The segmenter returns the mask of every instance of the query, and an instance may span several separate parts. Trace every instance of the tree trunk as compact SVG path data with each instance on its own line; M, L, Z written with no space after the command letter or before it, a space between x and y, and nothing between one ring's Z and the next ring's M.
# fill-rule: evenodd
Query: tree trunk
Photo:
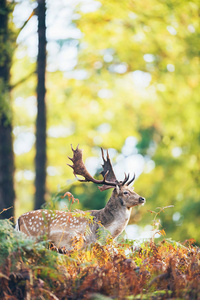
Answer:
M9 89L10 81L10 71L12 56L13 44L12 39L12 35L8 28L8 16L11 9L7 6L11 5L5 1L7 0L0 0L0 218L11 218L14 214L14 204L15 200L14 183L14 160L12 138L12 116L10 104L10 93ZM5 209L5 210L2 214L1 212ZM7 208L12 207L9 209Z
M37 68L37 108L38 108L36 124L36 156L35 160L36 170L35 186L36 190L35 195L35 209L41 208L41 205L45 203L46 181L46 113L45 96L46 92L45 85L46 56L46 26L45 22L46 14L46 7L45 0L38 0L37 14L38 16L38 45Z

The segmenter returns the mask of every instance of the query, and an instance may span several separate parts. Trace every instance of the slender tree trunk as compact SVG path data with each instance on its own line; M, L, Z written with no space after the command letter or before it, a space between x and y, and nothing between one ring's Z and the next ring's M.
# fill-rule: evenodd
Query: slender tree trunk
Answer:
M46 26L45 22L46 14L46 7L45 0L37 0L38 4L37 10L38 20L38 46L37 69L37 106L38 108L36 124L36 156L35 161L36 169L35 188L36 186L35 201L35 209L41 208L41 205L45 203L46 181L46 111L45 96L46 92L45 83L46 58Z
M12 55L13 45L12 39L12 35L8 28L9 3L4 0L0 0L0 218L11 218L14 214L14 203L15 199L14 184L14 160L12 138L12 116L10 104L10 93L9 89L10 81L10 71ZM6 210L2 213L1 212L9 207L13 208Z

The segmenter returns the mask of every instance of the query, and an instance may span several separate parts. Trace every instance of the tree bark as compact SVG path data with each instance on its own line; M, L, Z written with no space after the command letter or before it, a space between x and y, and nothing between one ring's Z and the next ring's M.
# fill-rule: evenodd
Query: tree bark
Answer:
M45 203L46 181L46 111L45 96L46 92L45 83L46 59L46 26L45 22L46 14L46 5L45 0L38 0L37 14L38 18L38 45L37 68L37 108L38 108L36 124L36 156L35 161L36 171L35 186L36 190L35 195L35 209L41 208L41 205Z
M10 71L13 49L13 37L11 33L8 28L8 20L10 7L9 6L10 4L5 0L0 0L0 218L11 218L14 214L14 204L15 200L14 181L14 157L13 153L12 132L12 117L10 101L10 93L9 89L10 83ZM3 212L4 208L6 210Z

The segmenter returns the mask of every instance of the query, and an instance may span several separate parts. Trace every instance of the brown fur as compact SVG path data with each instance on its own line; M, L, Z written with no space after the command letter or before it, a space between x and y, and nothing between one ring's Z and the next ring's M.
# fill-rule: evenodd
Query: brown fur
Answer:
M58 248L63 247L71 250L74 238L78 239L82 237L85 245L93 243L97 240L97 233L102 224L111 234L113 238L116 238L125 228L128 223L130 216L132 207L143 204L145 203L145 199L141 197L131 188L125 185L113 190L111 197L106 205L103 209L89 211L93 218L93 222L90 218L84 217L84 211L82 216L71 215L71 213L62 211L54 211L42 210L32 211L22 215L18 220L18 229L27 235L33 237L38 238L46 234L47 239L53 242Z

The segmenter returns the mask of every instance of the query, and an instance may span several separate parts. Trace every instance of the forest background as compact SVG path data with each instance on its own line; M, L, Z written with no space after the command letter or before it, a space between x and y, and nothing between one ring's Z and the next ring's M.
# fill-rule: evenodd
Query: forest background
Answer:
M46 2L46 51L47 55L46 70L46 115L47 119L46 138L46 146L47 160L45 169L47 174L44 197L47 202L61 208L69 203L61 197L68 190L81 201L76 207L83 209L98 209L103 207L109 198L109 193L101 193L93 184L82 184L75 181L71 170L66 164L71 153L70 143L83 149L88 170L94 175L101 170L100 147L108 149L114 165L114 169L119 179L124 177L124 172L136 172L135 191L147 199L146 205L135 212L130 222L144 227L151 224L152 216L149 210L155 211L157 207L174 205L160 216L161 224L167 236L180 241L194 237L199 245L200 211L200 195L199 178L200 156L199 148L200 138L199 57L198 47L199 41L198 13L198 1L161 1L155 0L137 1L95 1L91 0L63 1L47 1ZM36 119L38 114L36 92L38 84L36 75L38 51L37 29L38 25L36 13L37 4L44 1L0 1L6 8L2 15L8 14L8 31L11 32L7 43L1 38L1 56L0 75L1 99L0 112L2 132L10 126L12 134L15 172L8 168L1 155L0 174L1 179L7 167L14 182L13 196L16 217L34 208L35 186L35 163ZM9 86L4 85L2 67L5 63L4 54L11 52ZM1 211L9 206L2 197L0 192L0 205ZM1 140L1 153L6 153L5 144ZM4 218L7 212L2 212L0 217ZM0 181L1 190L6 186Z

